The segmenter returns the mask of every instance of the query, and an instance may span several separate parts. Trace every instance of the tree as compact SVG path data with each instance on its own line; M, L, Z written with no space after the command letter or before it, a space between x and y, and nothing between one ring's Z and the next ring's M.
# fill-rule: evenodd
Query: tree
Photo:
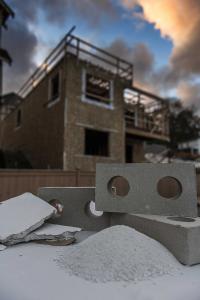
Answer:
M173 151L177 149L179 144L185 142L187 142L198 139L200 136L200 120L199 116L195 113L195 108L193 107L186 107L188 108L183 107L183 106L180 101L176 101L178 102L173 103L171 107L170 118L170 147Z

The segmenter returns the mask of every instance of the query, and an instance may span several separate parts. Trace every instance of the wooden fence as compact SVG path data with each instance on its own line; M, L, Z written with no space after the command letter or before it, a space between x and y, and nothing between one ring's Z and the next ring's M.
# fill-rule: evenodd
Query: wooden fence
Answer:
M1 169L0 172L0 202L7 199L21 194L25 192L30 192L36 194L39 187L51 187L56 186L60 187L65 186L65 187L76 186L95 186L95 174L91 172L80 172L79 170L73 171L51 170L5 170Z
M19 195L26 192L37 194L38 188L43 187L68 187L75 186L79 187L83 186L95 186L95 172L83 172L79 170L73 171L51 170L10 170L0 169L0 201ZM197 193L199 202L200 204L200 168L197 171ZM167 185L162 186L162 190L167 193L169 189Z

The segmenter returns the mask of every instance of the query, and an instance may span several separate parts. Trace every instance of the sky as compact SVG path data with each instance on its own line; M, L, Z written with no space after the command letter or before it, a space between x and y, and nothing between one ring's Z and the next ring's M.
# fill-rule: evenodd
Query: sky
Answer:
M6 0L15 13L15 18L8 20L8 30L3 31L3 46L8 49L13 59L12 67L4 66L4 92L17 91L23 83L34 70L39 65L49 52L60 40L72 26L76 25L76 35L129 61L134 64L134 85L158 94L164 97L179 97L185 105L195 105L199 110L200 106L200 36L199 32L200 24L200 0L25 0Z

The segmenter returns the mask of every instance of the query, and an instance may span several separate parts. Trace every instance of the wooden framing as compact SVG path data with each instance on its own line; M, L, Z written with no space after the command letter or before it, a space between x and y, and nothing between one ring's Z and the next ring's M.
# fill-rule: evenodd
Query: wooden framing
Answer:
M169 141L169 104L167 100L160 97L151 93L147 92L135 87L125 92L125 113L126 131L134 135L141 136L149 138L153 138L165 141Z

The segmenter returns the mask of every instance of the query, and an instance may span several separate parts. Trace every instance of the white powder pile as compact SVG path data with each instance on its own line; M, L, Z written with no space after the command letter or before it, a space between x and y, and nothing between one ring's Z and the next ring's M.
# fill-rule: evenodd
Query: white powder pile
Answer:
M135 282L167 274L172 274L180 269L180 265L178 262L167 249L158 242L146 236L127 226L113 226L89 237L88 239L68 250L59 258L58 263L59 265L72 275L78 276L86 280L97 282L120 281L133 281Z

